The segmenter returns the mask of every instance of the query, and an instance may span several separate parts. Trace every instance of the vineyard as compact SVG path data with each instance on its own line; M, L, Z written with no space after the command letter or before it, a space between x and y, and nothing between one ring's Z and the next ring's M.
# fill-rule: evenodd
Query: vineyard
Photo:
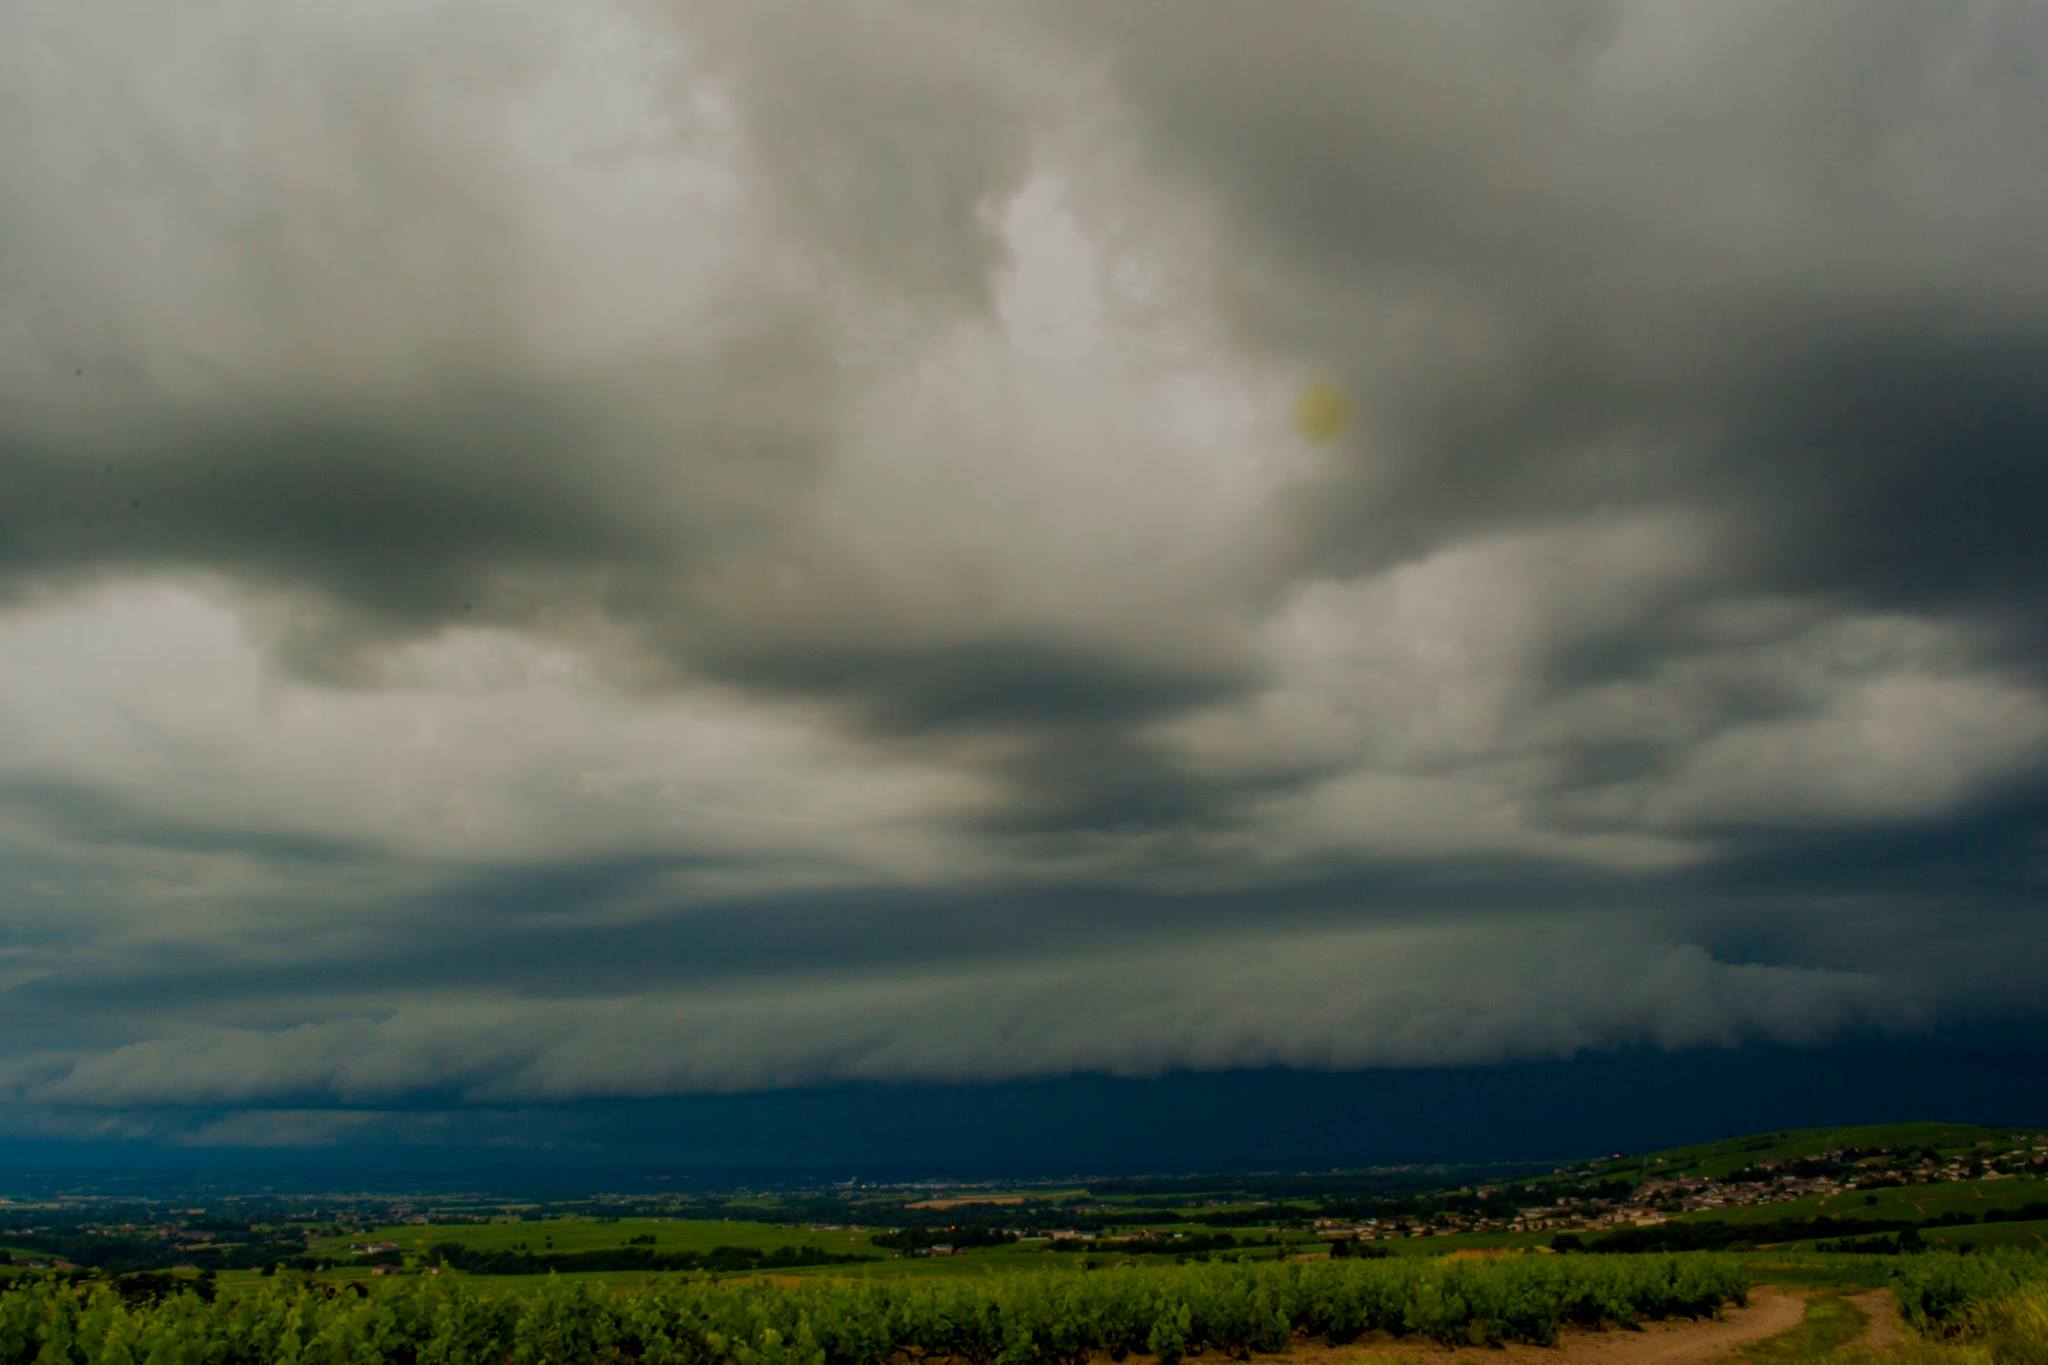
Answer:
M556 1279L534 1294L479 1290L455 1277L418 1279L372 1294L282 1279L208 1303L186 1292L149 1302L128 1302L105 1284L26 1283L0 1296L0 1364L227 1365L261 1362L332 1365L635 1361L651 1365L880 1365L896 1360L944 1357L970 1365L1075 1365L1091 1356L1152 1355L1165 1365L1207 1350L1237 1357L1284 1350L1298 1335L1342 1344L1374 1331L1453 1343L1554 1342L1561 1326L1709 1314L1746 1297L1748 1274L1733 1260L1695 1256L1528 1257L1443 1263L1351 1260L1108 1270L1079 1276L1020 1275L975 1282L667 1282L619 1292Z
M2048 1255L2007 1252L1968 1256L1931 1255L1899 1259L1891 1284L1902 1318L1925 1334L1941 1337L1962 1336L1985 1326L1984 1313L2026 1300L2048 1310Z

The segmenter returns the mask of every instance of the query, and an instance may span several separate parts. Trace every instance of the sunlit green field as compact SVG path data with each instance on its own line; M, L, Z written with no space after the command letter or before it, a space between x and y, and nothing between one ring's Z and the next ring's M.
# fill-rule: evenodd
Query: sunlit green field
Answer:
M1922 1240L1930 1248L2007 1248L2030 1251L2048 1250L2048 1221L2034 1221L1924 1229L1921 1233ZM1785 1249L1791 1251L1817 1251L1823 1242L1832 1243L1836 1238L1803 1240L1785 1245Z
M1054 1251L1049 1240L1033 1239L941 1257L905 1257L871 1243L872 1230L812 1230L807 1226L745 1221L633 1218L605 1221L580 1217L537 1221L500 1220L488 1223L388 1224L347 1236L315 1239L310 1254L329 1260L317 1278L375 1288L418 1276L425 1253L436 1243L455 1241L479 1250L525 1250L544 1255L629 1246L634 1238L652 1236L656 1252L708 1251L721 1245L770 1249L791 1246L834 1253L868 1255L870 1260L805 1267L778 1267L766 1272L700 1272L596 1271L567 1273L562 1278L632 1288L658 1278L745 1278L761 1273L777 1278L972 1278L1021 1272L1076 1273L1117 1263L1171 1264L1174 1255L1129 1255L1090 1244ZM1196 1223L1159 1227L1164 1237L1227 1231L1240 1238L1247 1260L1323 1254L1326 1246L1308 1230L1216 1228ZM380 1274L348 1249L366 1242L393 1242L413 1262L403 1269ZM544 1283L547 1276L473 1276L451 1271L445 1273L513 1288ZM259 1271L236 1271L220 1276L222 1288L232 1290L261 1283Z
M1461 1251L1495 1250L1504 1249L1517 1250L1548 1246L1555 1233L1549 1231L1531 1232L1487 1232L1387 1239L1373 1244L1397 1256L1440 1256Z
M1922 1235L1931 1243L1948 1246L2007 1247L2039 1251L2048 1249L2048 1219L1931 1230Z
M847 1254L869 1251L870 1232L852 1230L811 1231L807 1226L745 1221L625 1218L614 1221L561 1217L542 1221L500 1221L480 1223L382 1225L357 1234L315 1240L312 1255L347 1258L349 1245L378 1241L393 1242L409 1255L420 1253L436 1242L456 1241L481 1251L524 1248L537 1254L574 1252L627 1246L633 1238L653 1235L656 1251L708 1251L717 1245L767 1249L789 1246Z

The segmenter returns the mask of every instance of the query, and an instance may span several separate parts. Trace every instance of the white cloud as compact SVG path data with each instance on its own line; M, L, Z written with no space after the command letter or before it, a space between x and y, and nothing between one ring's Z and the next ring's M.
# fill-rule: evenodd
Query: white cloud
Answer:
M0 782L81 782L133 804L137 821L194 822L240 836L315 833L394 858L440 865L590 856L619 851L717 854L753 865L756 886L717 886L718 891L787 889L819 876L914 881L974 866L975 853L947 834L943 817L978 799L974 776L854 741L799 705L754 702L726 688L642 694L615 688L572 650L497 630L450 631L392 657L385 687L342 691L277 676L219 597L178 587L135 585L57 599L0 618Z

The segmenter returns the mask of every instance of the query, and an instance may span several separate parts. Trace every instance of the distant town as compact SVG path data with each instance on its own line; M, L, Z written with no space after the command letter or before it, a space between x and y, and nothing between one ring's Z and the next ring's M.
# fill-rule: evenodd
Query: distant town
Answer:
M1326 1239L1404 1237L1473 1233L1600 1230L1624 1226L1655 1226L1677 1215L1778 1204L1846 1193L1965 1181L2048 1176L2048 1138L2034 1137L2001 1149L1963 1155L1922 1147L1833 1148L1809 1157L1761 1161L1722 1175L1655 1176L1656 1158L1649 1159L1635 1182L1616 1172L1617 1153L1609 1162L1556 1169L1555 1178L1579 1186L1544 1203L1520 1205L1509 1214L1445 1210L1426 1219L1358 1220L1316 1219L1317 1234Z

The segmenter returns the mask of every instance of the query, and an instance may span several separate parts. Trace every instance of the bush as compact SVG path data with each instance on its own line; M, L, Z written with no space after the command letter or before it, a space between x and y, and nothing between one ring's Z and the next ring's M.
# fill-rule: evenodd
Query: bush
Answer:
M1084 1276L1020 1275L977 1281L822 1281L792 1286L729 1282L660 1282L618 1292L552 1278L537 1292L500 1292L448 1277L391 1283L374 1295L279 1276L211 1304L187 1290L129 1303L104 1281L75 1285L44 1279L0 1293L0 1365L159 1359L259 1362L378 1361L636 1362L646 1365L885 1365L899 1353L948 1356L977 1365L1076 1365L1098 1350L1117 1360L1147 1350L1167 1365L1210 1349L1240 1357L1284 1349L1296 1331L1342 1343L1374 1329L1450 1342L1553 1341L1561 1324L1707 1315L1746 1293L1747 1276L1737 1263L1713 1256L1523 1257L1442 1263L1413 1259L1191 1265L1185 1268L1118 1268Z
M1894 1269L1892 1289L1902 1317L1909 1325L1932 1336L1961 1336L1978 1324L1986 1305L2048 1286L2048 1256L2008 1251L1966 1255L1935 1251L1917 1256Z

